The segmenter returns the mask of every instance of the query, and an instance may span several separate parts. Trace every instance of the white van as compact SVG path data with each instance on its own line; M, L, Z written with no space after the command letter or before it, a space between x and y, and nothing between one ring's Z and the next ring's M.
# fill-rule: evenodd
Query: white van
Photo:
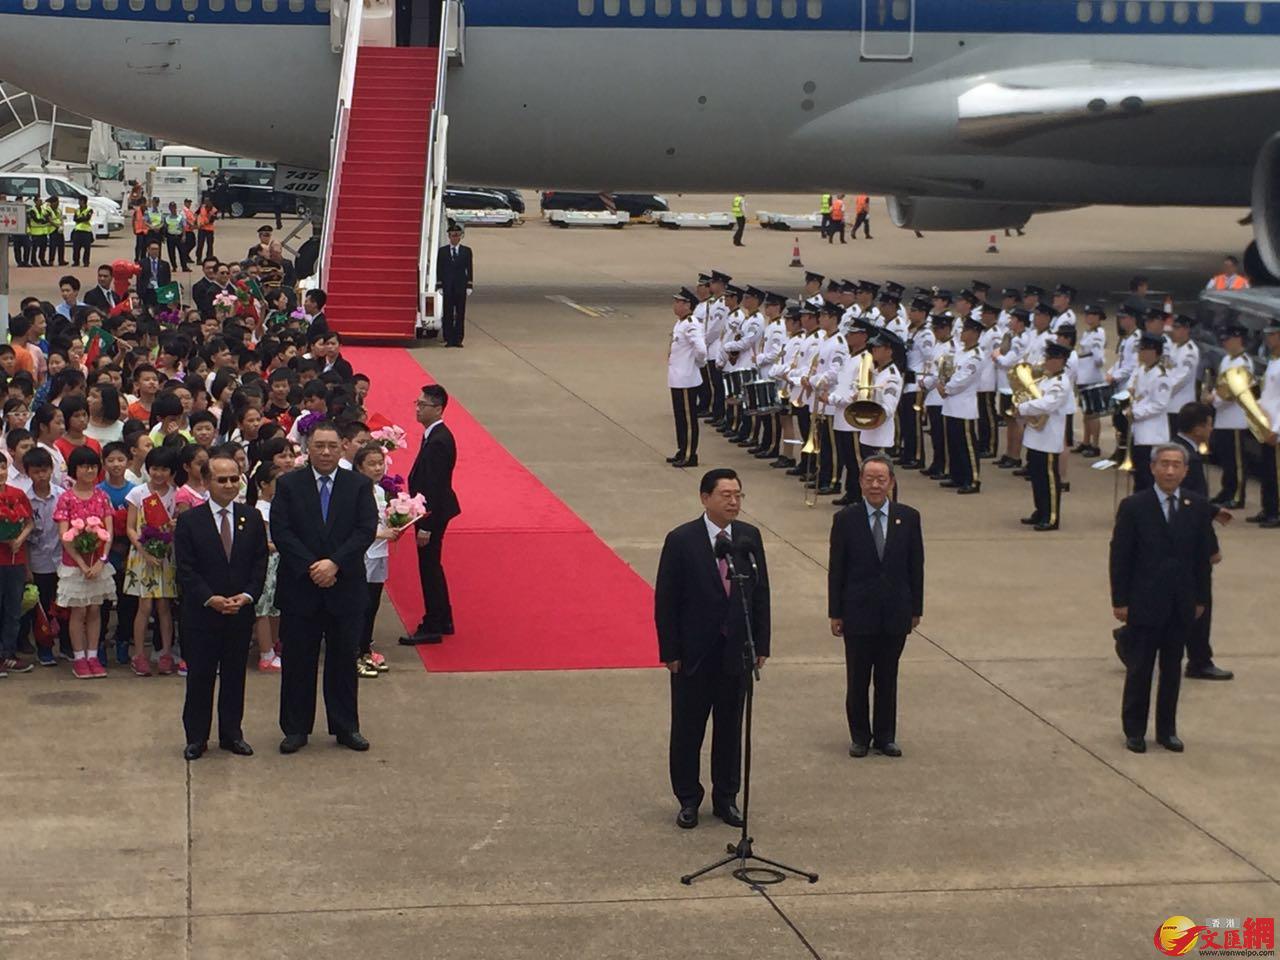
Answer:
M16 198L22 203L38 196L43 200L51 196L55 197L63 213L64 222L63 227L65 236L69 240L74 221L71 214L78 208L81 197L89 197L89 207L93 210L94 237L105 238L112 233L123 230L126 224L120 205L111 199L95 195L64 177L36 171L19 170L0 174L0 196L7 198Z

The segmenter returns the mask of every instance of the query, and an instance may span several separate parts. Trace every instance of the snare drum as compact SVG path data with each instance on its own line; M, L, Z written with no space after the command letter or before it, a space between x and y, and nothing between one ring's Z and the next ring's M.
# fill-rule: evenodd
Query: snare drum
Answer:
M731 371L723 373L726 399L740 403L743 393L743 388L752 376L753 371Z
M775 380L769 379L761 379L748 382L744 387L744 411L750 415L760 415L772 413L782 408L778 396L778 386Z
M1117 390L1115 384L1102 383L1079 388L1079 404L1085 416L1094 417L1101 416L1113 411L1117 403Z

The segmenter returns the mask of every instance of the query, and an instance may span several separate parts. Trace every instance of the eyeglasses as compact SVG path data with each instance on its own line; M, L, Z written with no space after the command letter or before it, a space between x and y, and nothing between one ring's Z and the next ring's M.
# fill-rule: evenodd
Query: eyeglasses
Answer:
M720 499L732 502L740 502L746 499L746 494L741 492L722 492L716 495Z

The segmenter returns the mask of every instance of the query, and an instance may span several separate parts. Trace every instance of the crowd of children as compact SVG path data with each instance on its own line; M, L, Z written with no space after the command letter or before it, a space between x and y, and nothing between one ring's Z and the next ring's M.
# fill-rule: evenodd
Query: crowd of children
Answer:
M176 517L209 499L202 470L212 451L227 450L239 461L244 481L240 499L268 517L279 475L304 465L308 429L323 418L340 425L344 468L359 470L372 478L381 517L400 480L386 477L389 443L373 440L364 406L371 382L341 355L340 337L324 321L324 291L307 291L303 309L288 311L293 292L241 284L204 314L199 309L158 311L131 290L108 310L68 297L57 307L30 296L9 321L9 342L0 346L3 446L0 450L0 678L68 660L77 679L105 678L111 660L138 676L185 674L178 609L181 599L172 545ZM373 621L387 574L389 546L402 532L384 525L365 559L372 604L356 670L370 680L389 668L372 644ZM258 670L280 672L279 612L273 603L277 557L272 546L266 586L256 603ZM101 291L111 269L99 268Z

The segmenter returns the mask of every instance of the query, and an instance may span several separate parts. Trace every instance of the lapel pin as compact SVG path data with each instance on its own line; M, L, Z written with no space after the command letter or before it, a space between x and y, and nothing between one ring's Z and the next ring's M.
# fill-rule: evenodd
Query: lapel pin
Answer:
M895 525L900 525L901 521L899 517L898 519L895 519Z
M1190 506L1191 502L1188 497L1183 500L1184 506Z

